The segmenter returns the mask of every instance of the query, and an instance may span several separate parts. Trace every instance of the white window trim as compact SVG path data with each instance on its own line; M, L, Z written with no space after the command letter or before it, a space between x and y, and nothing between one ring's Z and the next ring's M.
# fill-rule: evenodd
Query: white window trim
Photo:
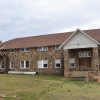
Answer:
M55 62L55 68L61 68L61 60L60 59L56 59ZM57 67L56 64L57 64L56 61L59 60L60 62L60 67Z
M30 60L29 63L29 67L27 68L26 65L26 61L29 61L27 60L22 60L23 61L24 61L24 67L21 66L21 61L20 62L20 69L25 69L29 69L30 67Z
M57 45L55 45L55 49L56 51L60 50L59 46Z
M10 61L10 69L15 69L11 66L11 62L15 63L13 62L15 61Z
M38 60L37 62L37 66L39 69L44 68L48 68L48 60ZM43 66L45 61L47 61L47 67L45 67ZM41 61L41 67L38 66L38 61Z
M69 68L75 68L76 66L75 62L75 58L70 58L69 60ZM71 66L70 65L73 61L74 65L73 67Z
M79 54L79 58L86 58L91 57L91 51L80 51ZM90 56L89 54L90 52ZM87 55L87 56L86 57L86 55Z
M0 69L5 69L5 63L6 62L2 61L1 60ZM4 62L4 68L2 68L2 62Z
M21 52L30 52L30 50L26 50L27 48L21 48ZM24 49L23 51L22 49ZM28 48L29 49L29 48Z
M47 46L43 46L41 47L37 47L37 51L48 51L48 48ZM47 48L47 49L43 49L46 48ZM40 48L42 49L39 49Z

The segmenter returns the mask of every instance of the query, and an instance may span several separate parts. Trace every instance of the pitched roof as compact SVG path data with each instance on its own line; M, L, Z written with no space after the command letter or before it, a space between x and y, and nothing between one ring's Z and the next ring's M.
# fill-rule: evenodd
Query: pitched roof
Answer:
M17 48L32 47L47 46L55 45L59 45L63 43L68 37L69 39L69 36L74 32L65 32L63 33L59 33L46 35L34 36L29 37L17 38L7 41L3 43L4 47L3 49L12 49ZM83 32L84 32L93 38L97 41L100 41L100 29L94 29L90 30L83 30Z

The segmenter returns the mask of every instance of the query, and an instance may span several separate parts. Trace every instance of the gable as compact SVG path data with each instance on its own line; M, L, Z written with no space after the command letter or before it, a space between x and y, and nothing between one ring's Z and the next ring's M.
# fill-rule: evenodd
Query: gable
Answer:
M78 31L64 44L63 48L66 49L70 49L81 48L85 48L96 47L99 45L91 39L80 31Z

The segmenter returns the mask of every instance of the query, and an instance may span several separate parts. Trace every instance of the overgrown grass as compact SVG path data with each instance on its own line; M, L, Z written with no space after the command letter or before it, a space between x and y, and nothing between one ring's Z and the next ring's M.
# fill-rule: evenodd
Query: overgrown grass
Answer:
M77 81L72 81L60 76L52 76L38 75L32 76L34 75L11 75L1 74L0 77L0 100L100 100L100 84L98 83L93 82Z

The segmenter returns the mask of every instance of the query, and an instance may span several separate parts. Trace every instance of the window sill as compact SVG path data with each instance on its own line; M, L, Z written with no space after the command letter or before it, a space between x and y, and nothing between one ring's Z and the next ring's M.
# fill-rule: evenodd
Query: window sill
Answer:
M42 52L49 51L47 50L38 50L36 51Z
M61 67L54 67L57 69L61 69Z
M9 53L14 54L16 52L11 52Z
M47 69L49 67L44 67L42 68L37 68L40 69Z
M60 49L55 49L55 51L60 51Z
M23 53L29 53L31 51L20 51Z
M10 68L10 70L11 70L15 68Z
M4 68L0 68L1 69L6 69Z

